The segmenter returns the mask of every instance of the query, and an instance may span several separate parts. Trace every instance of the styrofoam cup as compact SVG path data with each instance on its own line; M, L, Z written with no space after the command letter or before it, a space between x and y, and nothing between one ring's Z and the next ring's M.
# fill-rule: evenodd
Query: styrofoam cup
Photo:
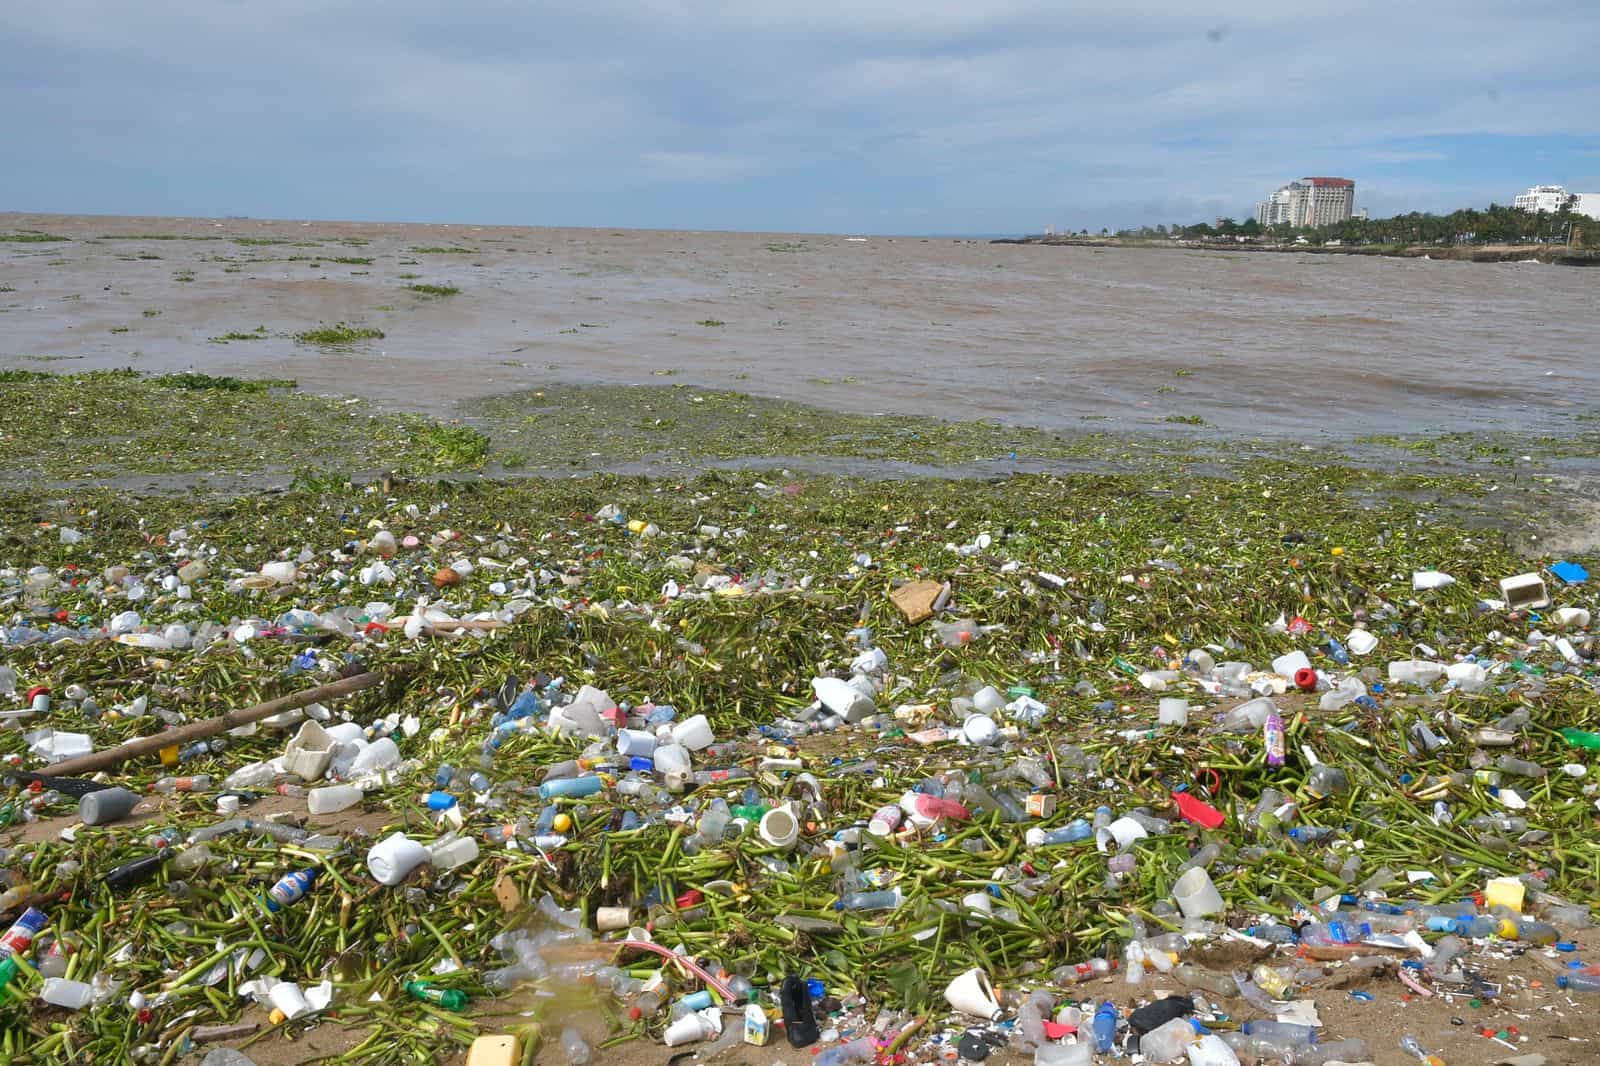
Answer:
M292 1020L310 1011L310 1006L302 990L295 983L288 981L280 981L270 989L268 996L271 1003L287 1017Z
M380 883L389 886L397 885L419 866L429 861L429 851L422 845L399 831L370 848L366 860L370 874Z
M709 720L701 713L677 724L673 730L673 741L692 752L701 750L711 745L715 738Z

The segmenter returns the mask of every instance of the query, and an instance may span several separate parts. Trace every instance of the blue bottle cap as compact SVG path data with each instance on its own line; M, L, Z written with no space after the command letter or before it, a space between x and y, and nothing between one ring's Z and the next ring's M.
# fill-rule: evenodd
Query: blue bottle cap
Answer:
M822 999L826 994L826 988L824 982L819 979L813 978L806 980L808 993L812 999Z

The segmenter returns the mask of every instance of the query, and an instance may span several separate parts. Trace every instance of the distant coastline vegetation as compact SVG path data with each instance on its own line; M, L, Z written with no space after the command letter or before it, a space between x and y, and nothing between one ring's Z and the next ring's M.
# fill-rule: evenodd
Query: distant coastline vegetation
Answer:
M1567 245L1576 249L1600 250L1600 221L1573 212L1569 205L1558 212L1532 212L1492 203L1485 209L1464 208L1444 215L1416 212L1378 219L1355 218L1315 229L1281 225L1265 227L1253 218L1240 223L1231 218L1219 218L1213 222L1148 226L1117 231L1114 237L1125 240L1218 240L1257 243L1362 246Z

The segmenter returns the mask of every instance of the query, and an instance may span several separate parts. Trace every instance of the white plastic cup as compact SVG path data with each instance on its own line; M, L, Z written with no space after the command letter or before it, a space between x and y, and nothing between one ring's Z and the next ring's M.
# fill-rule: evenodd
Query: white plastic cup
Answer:
M229 794L218 798L216 810L221 814L228 815L237 813L241 808L240 796Z
M992 1021L998 1020L1004 1012L997 1000L991 984L982 969L975 967L954 978L947 986L944 992L947 1002L955 1009L966 1014Z
M307 795L307 801L309 812L314 815L329 814L344 810L360 802L363 796L362 790L352 785L335 785L310 790Z
M1158 720L1161 725L1183 726L1187 725L1189 716L1189 701L1181 698L1164 697L1159 700L1158 711Z
M1184 916L1188 918L1198 918L1220 913L1224 910L1224 902L1205 867L1195 866L1183 873L1173 885L1171 892Z
M673 741L692 752L709 747L714 741L715 737L708 719L702 714L698 714L677 724L673 730Z
M1148 834L1144 826L1130 817L1123 817L1115 820L1107 826L1096 831L1096 839L1098 850L1103 853L1107 852L1114 843L1116 853L1126 852L1137 840L1145 838Z
M987 892L971 892L962 898L962 905L966 910L992 916L993 910L992 900Z
M972 698L973 703L978 711L987 714L992 714L1001 710L1005 707L1006 701L1003 695L993 686L985 686L976 692Z
M631 913L628 907L599 907L596 913L596 929L600 932L616 931L628 928L631 917Z
M698 1012L691 1012L678 1019L667 1028L664 1035L664 1044L670 1048L693 1042L709 1039L714 1033L711 1023Z
M310 1006L302 990L295 983L288 981L280 981L268 991L268 997L274 1007L283 1012L286 1017L292 1020L310 1011Z
M429 861L429 852L423 845L407 837L404 833L397 832L370 848L366 858L367 866L374 879L387 886L397 885L418 867Z
M787 806L780 806L768 810L763 816L758 827L759 835L769 846L785 850L792 848L797 841L800 829L799 821Z
M618 732L616 744L619 754L624 756L650 758L657 747L657 741L654 734L641 730L623 729Z

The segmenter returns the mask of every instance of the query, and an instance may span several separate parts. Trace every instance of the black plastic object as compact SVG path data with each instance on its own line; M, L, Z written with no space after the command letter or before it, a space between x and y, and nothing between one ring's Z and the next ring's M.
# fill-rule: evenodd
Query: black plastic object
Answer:
M1137 1009L1130 1013L1127 1020L1131 1030L1139 1034L1150 1032L1173 1019L1188 1016L1195 1011L1193 1000L1187 996L1171 996L1155 1001Z
M983 1033L976 1030L967 1030L958 1041L958 1051L962 1059L974 1062L981 1062L988 1058L991 1048Z
M4 777L4 782L8 787L18 784L31 784L37 782L45 789L52 789L64 795L79 798L90 793L116 787L109 783L102 783L80 778L52 776L19 770L9 770Z
M152 854L133 860L116 868L106 875L104 882L112 891L119 891L134 887L152 878L170 856L172 850L164 848Z
M780 999L786 1035L791 1047L802 1048L814 1045L820 1038L820 1030L815 1019L809 991L805 980L795 975L789 975L783 981L780 988Z

